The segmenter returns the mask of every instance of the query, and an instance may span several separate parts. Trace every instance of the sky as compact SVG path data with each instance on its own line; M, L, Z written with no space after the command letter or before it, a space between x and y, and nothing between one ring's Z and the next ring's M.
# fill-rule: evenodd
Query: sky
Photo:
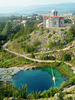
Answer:
M24 6L37 5L44 5L51 4L64 3L74 2L75 4L75 0L0 0L0 7L14 6Z

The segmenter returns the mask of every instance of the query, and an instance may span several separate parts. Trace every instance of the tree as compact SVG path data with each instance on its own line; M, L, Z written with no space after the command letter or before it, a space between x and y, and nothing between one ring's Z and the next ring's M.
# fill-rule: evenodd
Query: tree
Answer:
M41 95L41 97L46 98L48 98L49 97L47 92L48 91L44 90Z
M0 34L2 32L2 28L0 23Z
M72 20L70 19L64 19L64 23L72 23Z
M33 53L28 57L32 58L35 58L35 55Z
M49 47L51 50L54 46L55 48L56 42L54 42L50 41L49 43Z
M40 27L39 31L40 29L40 34L43 34L43 27Z
M55 34L55 31L53 31L53 34Z
M27 99L27 84L24 86L23 84L22 87L23 91L22 92L22 98Z
M64 100L64 93L62 92L60 92L58 96L58 100Z
M25 50L27 53L33 52L34 51L34 47L31 45L26 45Z
M12 24L9 22L7 22L4 29L3 28L2 34L7 35L9 35L11 32Z
M49 29L46 29L46 33L49 33Z
M35 94L33 90L28 96L28 99L39 99L40 97L40 92L41 94L40 90L38 93L36 90Z

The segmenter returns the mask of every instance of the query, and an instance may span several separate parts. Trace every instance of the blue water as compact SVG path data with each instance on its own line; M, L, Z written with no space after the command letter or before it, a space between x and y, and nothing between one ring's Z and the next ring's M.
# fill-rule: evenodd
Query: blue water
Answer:
M39 69L41 68L38 68L34 70L30 69L31 70L22 70L20 71L15 75L14 76L12 79L12 83L14 86L15 87L18 89L18 88L22 86L23 83L24 85L27 84L27 92L30 93L32 91L36 92L34 91L39 91L43 92L44 90L48 90L51 86L56 87L58 87L62 84L60 83L64 83L62 82L67 80L67 77L63 75L60 71L56 69L52 69L55 77L56 78L55 85L52 79L52 75L51 68L49 67L42 67L44 68Z

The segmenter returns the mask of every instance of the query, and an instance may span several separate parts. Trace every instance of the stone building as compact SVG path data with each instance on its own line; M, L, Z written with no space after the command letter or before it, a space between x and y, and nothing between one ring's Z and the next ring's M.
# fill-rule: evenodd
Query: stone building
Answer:
M58 16L58 12L57 11L53 9L51 12L51 13L50 17L44 16L43 19L43 26L44 28L57 27L64 27L64 17L62 17Z

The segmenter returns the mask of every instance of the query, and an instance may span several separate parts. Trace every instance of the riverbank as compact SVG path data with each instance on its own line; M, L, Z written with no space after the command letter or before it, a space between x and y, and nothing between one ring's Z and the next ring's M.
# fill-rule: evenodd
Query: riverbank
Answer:
M24 65L22 68L22 66L18 67L14 67L6 68L0 68L0 81L5 82L9 82L14 75L20 71L24 69L30 69L35 67L37 67L32 65L34 64L26 64L28 65Z
M45 66L50 67L51 66L52 68L55 68L61 71L64 75L66 75L68 78L71 78L73 76L73 73L72 70L71 70L69 65L67 65L63 63L63 64L62 63L53 62L53 63L32 63L32 64L28 64L23 66L19 66L20 67L0 68L0 81L3 81L3 82L9 82L13 76L20 71L24 69L34 69L37 68L37 67L40 68L40 67L45 67ZM67 68L65 69L65 67ZM67 69L67 70L66 70Z
M0 81L7 82L9 82L12 77L18 72L23 69L25 68L19 67L12 67L10 68L0 68Z

